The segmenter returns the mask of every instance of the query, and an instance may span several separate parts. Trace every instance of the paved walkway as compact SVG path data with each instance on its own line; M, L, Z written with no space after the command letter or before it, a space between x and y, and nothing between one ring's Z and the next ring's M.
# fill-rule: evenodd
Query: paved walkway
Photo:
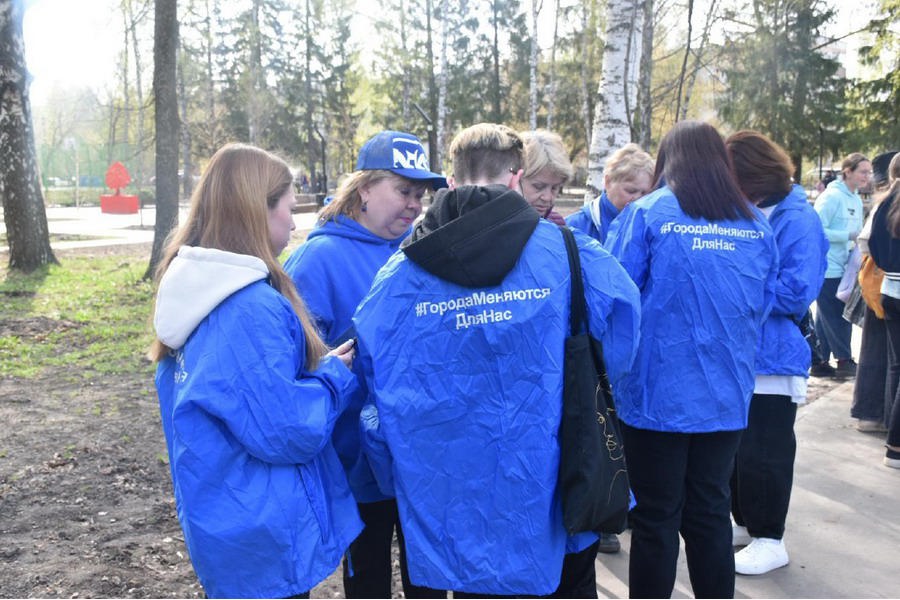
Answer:
M149 243L153 241L155 218L155 207L143 208L140 213L130 214L103 214L98 207L52 207L47 209L48 229L55 239L51 239L51 247L55 250L108 246L113 245ZM299 213L294 215L298 231L311 229L315 222L315 213ZM182 206L180 219L183 223L187 210L186 206ZM5 225L0 217L0 233L5 233ZM3 244L0 248L0 253L8 252L8 247Z
M896 562L900 547L900 471L882 465L884 436L857 432L849 416L853 385L851 380L841 384L810 404L799 408L795 430L798 442L794 487L784 540L792 562L788 566L761 576L736 576L736 598L871 598L900 597L900 571ZM629 534L621 535L623 551L615 555L600 555L597 562L597 581L601 597L627 597ZM693 598L682 548L674 598Z

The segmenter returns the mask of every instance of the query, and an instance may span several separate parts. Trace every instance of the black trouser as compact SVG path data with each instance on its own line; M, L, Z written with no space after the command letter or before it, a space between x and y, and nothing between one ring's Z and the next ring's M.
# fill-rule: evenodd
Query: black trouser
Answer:
M731 479L732 513L737 524L745 526L752 537L779 539L783 537L792 487L796 442L794 428L797 406L789 396L753 394L750 406L748 428L743 432L735 461L735 468Z
M599 540L578 553L566 554L563 563L560 584L555 592L544 598L571 598L576 599L597 598L596 572L595 565ZM512 596L490 595L454 591L454 598L484 598L489 599L512 598L539 598L543 596Z
M886 388L886 410L888 431L887 438L887 444L891 446L900 447L900 300L882 294L882 302L885 312L888 343L888 364Z
M365 525L363 531L350 546L343 562L343 581L346 598L391 598L392 568L391 550L393 535L396 527L399 546L401 577L405 598L446 598L446 592L413 585L409 580L403 535L400 525L396 501L391 499L377 502L357 504L359 513Z
M866 307L862 330L861 344L850 415L855 419L886 422L890 414L890 404L886 400L886 389L888 353L887 331L885 321L878 318L870 308Z
M735 577L730 512L730 479L741 434L741 430L693 434L661 432L633 428L623 423L630 481L637 503L631 513L632 526L629 571L629 597L634 598L669 598L674 588L679 547L679 532L684 539L690 578L695 598L733 598Z

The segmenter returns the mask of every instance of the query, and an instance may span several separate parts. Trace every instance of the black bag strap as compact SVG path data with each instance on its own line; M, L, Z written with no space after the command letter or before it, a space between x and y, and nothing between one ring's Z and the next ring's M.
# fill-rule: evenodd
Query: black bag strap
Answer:
M559 226L563 236L566 247L571 282L570 289L571 293L570 304L570 335L577 335L583 331L587 331L587 314L580 258L574 235L567 226Z
M571 280L570 289L571 293L570 304L570 335L574 336L583 332L589 335L587 316L587 310L579 251L573 232L567 226L558 226L562 233L566 248ZM611 400L611 388L605 366L601 341L592 339L591 349L600 384Z

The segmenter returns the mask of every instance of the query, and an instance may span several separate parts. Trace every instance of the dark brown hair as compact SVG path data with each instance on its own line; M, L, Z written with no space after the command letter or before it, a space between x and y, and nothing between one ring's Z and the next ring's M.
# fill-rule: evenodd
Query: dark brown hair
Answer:
M794 168L791 159L782 148L765 135L756 131L742 130L728 137L725 144L731 158L738 184L745 195L751 202L758 203L774 196L782 197L788 194L793 186L791 178Z
M682 210L691 217L712 220L738 220L744 218L754 218L753 212L744 197L734 175L732 164L721 135L710 125L697 121L680 121L662 139L658 152L654 177L657 187L665 185L672 189Z

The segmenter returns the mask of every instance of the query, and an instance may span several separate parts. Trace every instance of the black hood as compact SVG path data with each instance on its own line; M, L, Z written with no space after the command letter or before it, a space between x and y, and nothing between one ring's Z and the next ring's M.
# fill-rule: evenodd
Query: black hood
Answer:
M439 190L421 222L416 225L412 234L404 241L403 251L410 260L437 277L470 288L498 286L516 263L541 218L520 194L500 185L484 186L462 186L452 190Z

